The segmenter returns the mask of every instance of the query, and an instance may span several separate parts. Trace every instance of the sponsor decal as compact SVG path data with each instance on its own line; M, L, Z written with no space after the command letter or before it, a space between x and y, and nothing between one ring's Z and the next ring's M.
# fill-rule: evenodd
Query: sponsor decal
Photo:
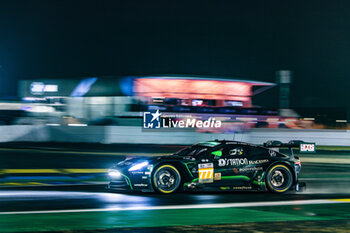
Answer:
M301 143L300 146L299 150L301 154L302 153L313 153L317 152L315 150L315 143Z
M251 187L247 186L249 187L243 186L241 187L232 187L232 189L237 190L250 190L253 188Z
M145 174L145 172L141 171L133 171L130 173L134 175L141 174Z
M214 180L221 180L221 173L215 173L214 176Z
M195 118L175 119L174 119L170 117L161 117L162 113L161 112L160 114L159 109L155 112L144 112L143 115L143 128L151 129L166 128L221 128L222 123L221 120L215 120L217 119L211 117L206 120L203 120Z
M276 151L270 149L269 152L269 153L271 157L275 157L276 155Z
M265 163L269 162L269 160L267 159L263 159L265 160L259 160L249 161L249 165L253 165Z
M239 172L243 172L256 171L263 170L263 167L250 167L246 168L241 168L240 167Z
M229 153L230 156L238 155L242 155L243 153L243 148L237 148L230 150Z
M199 164L199 169L213 168L213 163L205 163L203 164Z
M214 163L207 163L203 164L199 164L198 167L199 165L198 173L199 171L199 183L209 183L213 182L214 169L213 164Z
M148 185L149 184L144 184L140 183L142 184L134 184L135 187L147 187Z
M223 158L225 159L219 159L218 161L218 165L221 166L232 166L239 165L237 166L244 165L248 165L248 160L247 158L243 158L231 159Z
M237 168L234 168L233 170L235 174L239 174L237 173L239 172Z

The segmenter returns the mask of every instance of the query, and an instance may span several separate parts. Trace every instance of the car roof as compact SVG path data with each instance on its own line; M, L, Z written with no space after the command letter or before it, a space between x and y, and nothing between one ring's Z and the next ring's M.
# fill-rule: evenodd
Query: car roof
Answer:
M258 145L245 142L240 141L228 140L213 140L215 141L211 141L203 142L204 143L218 143L215 145L224 144L231 144L242 145L254 147L258 148L262 148L267 149L267 148L261 145ZM201 145L204 145L200 143L198 143Z
M214 140L223 144L234 144L249 145L254 145L252 144L240 141L228 140Z
M202 145L212 147L222 144L237 144L242 145L257 146L249 143L237 141L229 140L213 140L215 141L211 141L201 142L196 145Z

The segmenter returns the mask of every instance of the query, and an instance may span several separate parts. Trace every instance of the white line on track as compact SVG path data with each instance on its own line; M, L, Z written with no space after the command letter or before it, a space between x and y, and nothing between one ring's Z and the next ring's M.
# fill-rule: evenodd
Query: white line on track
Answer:
M321 199L317 199L315 200L288 201L261 202L232 203L207 204L182 205L155 206L146 206L126 207L106 208L84 209L58 210L29 211L27 211L0 212L0 215L28 214L41 214L64 213L71 213L94 212L122 211L148 210L164 210L187 209L192 209L215 208L227 208L250 207L275 206L296 205L322 204L350 203L348 201Z

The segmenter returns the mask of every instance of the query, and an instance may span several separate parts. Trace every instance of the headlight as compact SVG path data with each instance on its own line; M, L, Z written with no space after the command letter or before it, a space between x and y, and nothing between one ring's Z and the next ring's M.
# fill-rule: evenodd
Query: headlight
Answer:
M112 178L118 178L122 175L121 174L118 170L110 169L108 172L108 176Z
M132 171L139 170L147 166L148 164L148 162L146 161L144 162L138 163L133 166L130 168L129 167L129 171Z

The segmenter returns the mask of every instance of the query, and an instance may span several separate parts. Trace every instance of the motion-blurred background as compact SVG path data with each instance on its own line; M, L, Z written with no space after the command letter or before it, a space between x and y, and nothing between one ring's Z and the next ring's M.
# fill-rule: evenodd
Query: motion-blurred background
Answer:
M47 129L57 131L51 127L72 126L84 127L97 126L132 127L122 128L126 132L142 125L142 112L159 110L168 113L182 113L203 118L214 117L223 121L221 129L196 130L197 133L241 133L253 128L307 130L315 129L342 130L348 129L349 95L347 91L349 71L347 63L350 57L346 51L350 35L348 31L350 20L347 11L350 3L338 4L331 3L260 1L231 3L227 1L195 3L149 4L145 2L131 2L119 1L99 3L95 1L81 2L1 1L0 80L0 124L17 126L13 128L6 128L6 134L1 133L0 141L36 140L49 141L45 137ZM95 142L119 143L109 136L96 136ZM70 138L55 136L54 140L70 141ZM39 130L37 126L46 126Z

